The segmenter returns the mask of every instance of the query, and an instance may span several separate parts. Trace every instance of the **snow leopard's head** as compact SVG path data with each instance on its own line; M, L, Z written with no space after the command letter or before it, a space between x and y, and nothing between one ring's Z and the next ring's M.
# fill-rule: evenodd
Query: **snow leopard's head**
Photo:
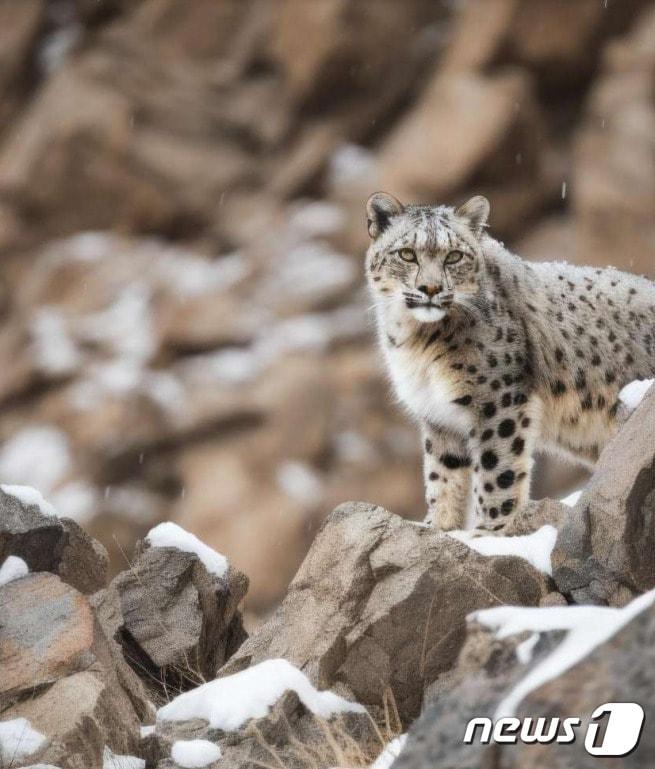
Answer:
M479 292L484 263L480 240L488 217L490 208L487 199L477 195L456 209L446 206L402 205L395 197L378 191L369 198L366 208L369 234L371 238L366 261L368 282L376 298L383 302L396 303L421 323L434 323L446 316L452 307L466 304Z

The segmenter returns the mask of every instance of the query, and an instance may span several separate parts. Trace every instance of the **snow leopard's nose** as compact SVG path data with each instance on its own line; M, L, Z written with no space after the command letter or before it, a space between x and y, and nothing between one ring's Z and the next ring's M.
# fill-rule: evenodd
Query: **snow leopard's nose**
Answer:
M421 284L416 289L430 298L438 294L442 291L442 284Z

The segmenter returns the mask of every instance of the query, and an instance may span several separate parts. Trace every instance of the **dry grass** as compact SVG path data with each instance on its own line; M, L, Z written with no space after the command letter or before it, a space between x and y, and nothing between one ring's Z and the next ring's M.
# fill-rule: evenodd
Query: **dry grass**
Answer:
M294 736L292 728L287 721L288 744L283 753L274 746L267 742L260 730L253 723L247 728L246 734L252 736L263 753L267 758L263 760L252 755L243 755L244 762L265 769L367 769L388 743L404 731L392 690L388 688L383 691L381 714L379 722L367 713L370 728L367 736L357 739L342 716L329 721L313 716L313 720L317 728L319 739L304 742Z

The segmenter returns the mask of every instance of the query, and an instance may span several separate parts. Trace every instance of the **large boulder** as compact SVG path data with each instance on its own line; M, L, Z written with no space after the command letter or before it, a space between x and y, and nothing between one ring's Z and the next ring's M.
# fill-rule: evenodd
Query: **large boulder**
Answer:
M105 586L108 558L106 550L100 543L88 536L80 526L70 519L60 518L53 514L45 514L44 510L50 512L50 506L35 504L23 501L17 496L0 489L0 563L10 555L18 556L26 562L31 571L47 571L60 576L62 580L85 594L90 594Z
M102 769L102 758L105 744L122 754L131 754L138 748L140 724L152 715L145 692L137 676L124 664L118 664L114 642L105 635L95 616L88 598L53 574L40 573L29 575L0 587L0 658L3 674L0 684L0 704L3 720L26 719L32 728L45 738L37 755L30 755L27 763L51 762L65 769Z
M163 699L167 692L191 688L209 680L246 638L238 607L247 590L248 580L242 573L228 565L224 574L212 573L196 554L173 547L150 547L147 540L139 545L136 558L129 569L119 574L112 582L102 603L108 606L117 604L118 611L104 611L113 628L112 633L121 644L125 658L151 691L153 699Z
M299 667L320 688L336 687L357 701L374 709L381 704L386 689L392 692L402 720L409 723L418 714L425 687L452 668L466 635L465 616L475 609L505 603L534 606L550 591L549 579L520 557L485 557L455 539L424 526L413 524L371 504L348 503L334 510L319 531L280 608L266 624L241 647L219 674L229 674L266 659L282 657Z
M616 437L603 452L592 478L561 530L553 555L554 578L560 591L578 603L596 603L620 606L637 594L655 587L655 442L655 388L651 388L643 401Z
M655 715L653 645L655 638L654 594L648 594L622 610L586 607L561 608L558 615L542 615L551 630L536 636L517 631L531 624L531 617L524 623L519 610L507 610L502 640L489 631L489 617L482 624L472 623L450 689L436 692L411 730L405 747L393 769L484 769L492 765L498 769L517 769L528 766L538 769L591 769L599 765L599 758L588 753L584 746L592 714L604 703L636 702L643 708L647 725ZM551 740L538 744L490 742L482 744L480 726L471 744L463 743L468 723L475 718L488 718L494 726L503 717L531 718L530 732L535 733L535 718L556 719L580 717L575 741L564 744ZM618 765L636 769L648 766L655 751L655 737L646 725L636 750L616 760ZM578 636L569 644L561 631L569 629Z

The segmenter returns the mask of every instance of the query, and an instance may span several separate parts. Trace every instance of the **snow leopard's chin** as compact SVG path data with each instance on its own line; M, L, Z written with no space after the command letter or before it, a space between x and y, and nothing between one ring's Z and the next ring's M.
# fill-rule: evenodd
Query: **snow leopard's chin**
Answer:
M437 323L447 316L447 312L445 309L432 305L412 307L408 311L416 321L422 324Z

